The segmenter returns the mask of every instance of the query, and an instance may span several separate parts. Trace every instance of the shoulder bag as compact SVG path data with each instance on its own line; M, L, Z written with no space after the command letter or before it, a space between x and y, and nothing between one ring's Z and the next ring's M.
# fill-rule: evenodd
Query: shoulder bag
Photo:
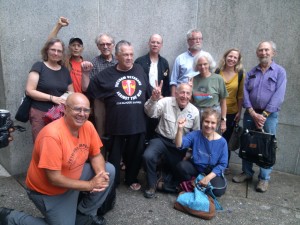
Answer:
M197 177L194 181L194 191L192 192L181 192L178 197L174 205L174 208L185 213L207 220L208 220L212 219L215 215L215 211L217 210L221 210L223 209L216 198L212 191L213 190L213 186L209 183L206 187L200 186L199 181L205 177L201 174L197 176Z
M276 160L277 141L275 135L273 134L263 132L263 130L257 130L255 131L246 129L243 133L240 139L241 144L239 152L239 157L246 160L250 162L256 163L259 167L266 168L268 168L274 165Z
M24 95L22 99L21 103L16 113L15 118L18 121L26 123L29 119L29 115L31 106L32 100L30 97L25 94Z
M228 143L228 148L230 151L234 151L240 148L240 138L243 132L243 128L237 123L236 123L231 136Z

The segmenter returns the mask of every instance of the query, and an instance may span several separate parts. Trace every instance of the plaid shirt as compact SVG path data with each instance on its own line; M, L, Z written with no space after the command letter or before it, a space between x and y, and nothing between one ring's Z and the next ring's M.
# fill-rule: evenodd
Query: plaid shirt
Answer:
M90 73L90 78L94 77L95 76L100 72L108 67L116 65L118 61L117 61L113 55L112 56L112 60L110 61L106 61L108 60L104 59L102 55L100 55L96 57L90 62L93 64L93 68L91 72Z

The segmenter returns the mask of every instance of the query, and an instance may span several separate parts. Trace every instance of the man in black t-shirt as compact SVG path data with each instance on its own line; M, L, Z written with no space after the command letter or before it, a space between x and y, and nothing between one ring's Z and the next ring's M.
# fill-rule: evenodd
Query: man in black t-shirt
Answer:
M126 165L125 178L125 182L132 190L138 190L142 187L138 182L137 178L141 163L144 149L144 143L146 127L145 126L145 116L143 107L146 100L150 95L151 89L146 75L141 66L133 63L133 48L130 42L122 40L116 46L115 52L118 62L115 66L105 69L90 79L89 73L93 66L90 62L83 62L82 67L83 73L82 88L90 97L104 100L106 111L106 133L111 137L111 144L108 149L109 153L108 161L112 163L116 169L116 176L115 183L117 186L120 182L120 177L119 173L121 156L124 150L124 161Z

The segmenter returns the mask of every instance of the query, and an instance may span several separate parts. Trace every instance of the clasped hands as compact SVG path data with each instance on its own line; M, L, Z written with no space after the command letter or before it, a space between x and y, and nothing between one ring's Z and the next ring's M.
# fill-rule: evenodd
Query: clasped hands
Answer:
M91 193L96 192L100 192L105 190L109 185L110 178L109 177L109 173L105 172L106 171L101 171L101 172L95 175L90 181L91 189Z

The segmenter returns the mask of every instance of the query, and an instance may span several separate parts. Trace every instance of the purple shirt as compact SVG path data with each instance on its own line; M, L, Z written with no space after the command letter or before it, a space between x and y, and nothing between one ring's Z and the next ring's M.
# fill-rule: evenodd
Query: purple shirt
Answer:
M247 74L244 85L244 102L243 104L244 108L249 108L265 110L269 112L276 112L280 111L280 107L283 102L285 93L287 80L286 77L286 72L284 68L277 64L273 61L267 71L263 74L259 64L250 71Z

